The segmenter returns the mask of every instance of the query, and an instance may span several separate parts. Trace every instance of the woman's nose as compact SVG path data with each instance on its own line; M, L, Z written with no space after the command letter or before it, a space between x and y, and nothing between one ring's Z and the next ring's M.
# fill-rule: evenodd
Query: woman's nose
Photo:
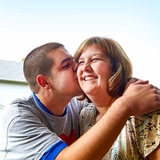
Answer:
M91 63L85 63L83 66L83 71L88 71L92 70L91 65Z

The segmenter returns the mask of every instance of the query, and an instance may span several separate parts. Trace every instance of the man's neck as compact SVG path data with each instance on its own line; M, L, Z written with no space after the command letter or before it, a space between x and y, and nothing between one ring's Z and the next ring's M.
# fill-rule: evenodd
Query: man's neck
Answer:
M67 98L69 99L61 98L63 99L58 98L51 96L53 97L49 96L46 96L43 94L44 95L36 94L36 96L46 109L54 115L56 116L60 116L64 115L65 111L67 105L71 99Z

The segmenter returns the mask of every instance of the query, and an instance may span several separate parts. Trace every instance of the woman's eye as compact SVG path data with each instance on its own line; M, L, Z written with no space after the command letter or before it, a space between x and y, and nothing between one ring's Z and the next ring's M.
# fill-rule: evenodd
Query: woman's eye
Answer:
M98 61L99 59L100 58L96 58L92 59L92 62Z
M84 61L79 61L78 64L84 64Z

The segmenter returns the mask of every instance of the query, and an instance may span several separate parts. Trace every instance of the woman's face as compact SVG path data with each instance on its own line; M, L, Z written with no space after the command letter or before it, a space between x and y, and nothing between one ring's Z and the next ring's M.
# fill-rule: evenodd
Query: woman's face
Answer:
M77 73L78 79L80 86L85 93L89 96L90 95L100 95L100 93L105 94L107 94L107 83L112 74L111 68L111 64L109 59L96 45L92 45L88 47L87 48L81 55L78 62L79 65L78 66Z

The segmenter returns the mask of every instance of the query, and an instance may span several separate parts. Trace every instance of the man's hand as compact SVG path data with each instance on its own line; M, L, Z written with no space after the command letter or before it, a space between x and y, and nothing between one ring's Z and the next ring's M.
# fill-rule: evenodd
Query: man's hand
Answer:
M147 113L158 110L160 110L160 92L159 88L156 87L151 84L149 84L149 81L147 81L139 80L135 78L131 78L127 84L126 87L125 91L121 98L125 101L126 101L126 106L128 106L129 111L131 115L139 115Z

